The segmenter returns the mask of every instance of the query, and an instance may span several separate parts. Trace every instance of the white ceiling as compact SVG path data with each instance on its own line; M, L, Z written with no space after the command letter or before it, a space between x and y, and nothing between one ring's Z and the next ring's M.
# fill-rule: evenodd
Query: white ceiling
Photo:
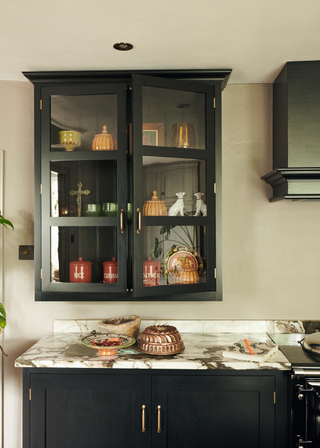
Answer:
M0 0L0 80L25 80L21 71L150 69L197 69L229 68L233 69L229 83L267 83L272 82L286 61L320 60L320 0L121 0ZM120 52L113 49L114 42L131 42L135 46L130 52Z

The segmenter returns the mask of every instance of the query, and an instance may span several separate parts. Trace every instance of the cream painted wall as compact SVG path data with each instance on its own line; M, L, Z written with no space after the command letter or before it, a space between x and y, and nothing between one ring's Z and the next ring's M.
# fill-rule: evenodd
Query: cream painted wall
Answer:
M320 287L320 202L285 202L269 203L270 189L259 177L271 170L272 164L271 121L272 85L229 85L223 93L223 284L224 297L222 302L160 303L145 302L141 303L35 303L34 298L34 261L18 261L18 245L33 244L33 173L33 86L27 82L13 82L1 81L0 86L0 150L5 150L5 183L4 210L6 217L15 224L15 231L5 231L4 300L9 322L4 333L4 348L10 357L4 359L4 448L22 448L22 370L14 368L14 360L41 337L53 329L53 319L70 318L100 318L129 313L138 314L144 318L185 319L320 319L319 291Z

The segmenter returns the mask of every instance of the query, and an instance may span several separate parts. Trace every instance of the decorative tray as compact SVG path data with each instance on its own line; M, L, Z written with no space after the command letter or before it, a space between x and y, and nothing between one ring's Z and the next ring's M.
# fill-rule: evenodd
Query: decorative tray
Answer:
M103 356L114 355L116 354L118 350L133 345L136 341L133 337L119 334L94 334L88 335L82 338L81 341L82 344L88 347L98 350L99 355Z
M203 272L203 262L200 255L193 249L187 246L172 246L169 251L165 254L164 259L164 266L165 274L174 277L177 272L183 270L186 264L191 268L195 268L198 272L199 276L201 276Z

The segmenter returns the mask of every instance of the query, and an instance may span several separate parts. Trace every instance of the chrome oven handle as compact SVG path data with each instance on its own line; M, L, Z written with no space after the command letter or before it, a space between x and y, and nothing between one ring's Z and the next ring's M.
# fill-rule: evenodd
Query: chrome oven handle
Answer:
M294 367L293 372L294 376L301 377L306 377L311 378L316 377L320 377L320 370L318 369L307 369L299 368L295 369Z

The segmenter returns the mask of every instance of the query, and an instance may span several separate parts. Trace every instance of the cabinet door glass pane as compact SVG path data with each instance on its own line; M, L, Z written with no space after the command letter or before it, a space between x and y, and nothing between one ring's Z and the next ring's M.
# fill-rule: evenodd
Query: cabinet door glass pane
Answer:
M81 95L67 96L57 95L51 96L51 151L70 151L117 150L117 94L106 94L104 95Z
M143 286L148 287L166 285L172 285L202 283L206 281L206 226L148 226L144 227L143 250Z
M205 109L206 103L205 98L205 94L164 88L144 86L142 102L143 111L142 116L143 120L142 139L142 144L149 146L159 146L181 148L199 149L203 150L206 149L205 128Z
M112 217L117 215L117 161L102 160L97 161L71 161L51 162L50 166L51 170L51 217L75 216L78 217L85 216L89 217L108 216Z
M65 227L51 226L51 281L56 282L79 283L118 283L117 254L117 231L116 227Z
M206 215L206 164L205 160L193 159L154 157L143 156L143 197L144 203L143 212L144 216L195 216Z

